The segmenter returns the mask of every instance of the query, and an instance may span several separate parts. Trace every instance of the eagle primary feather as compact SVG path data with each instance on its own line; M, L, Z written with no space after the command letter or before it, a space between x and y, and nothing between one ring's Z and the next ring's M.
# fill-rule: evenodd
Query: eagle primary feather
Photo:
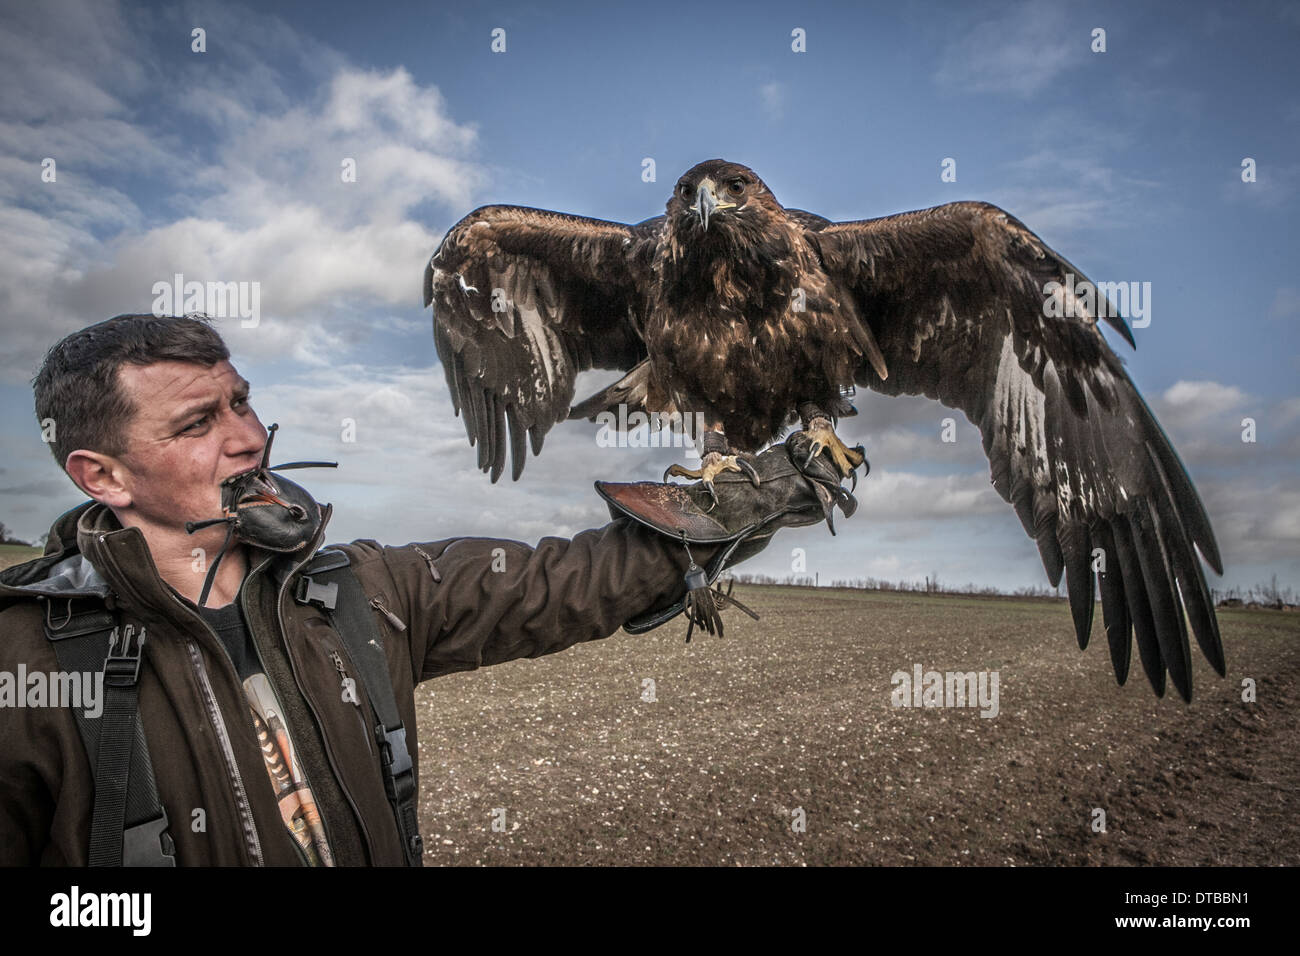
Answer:
M1079 645L1088 643L1097 586L1116 679L1127 680L1133 633L1144 670L1157 694L1164 694L1166 673L1186 700L1193 693L1187 619L1205 656L1222 676L1225 671L1217 620L1197 552L1221 575L1222 564L1206 512L1179 458L1097 326L1104 320L1133 346L1131 331L1106 301L1071 300L1060 318L1043 308L1048 282L1083 284L1087 278L1011 215L986 203L962 202L870 220L837 223L783 206L745 166L712 159L683 175L663 216L630 225L514 206L489 206L473 211L450 230L425 271L425 302L434 306L434 340L452 396L482 468L496 481L510 452L512 478L518 479L526 459L525 434L536 455L549 429L569 417L587 417L623 401L633 410L706 411L736 448L753 451L780 435L804 400L844 415L839 390L855 383L885 394L923 394L964 412L980 431L996 491L1014 507L1054 586L1064 577ZM632 373L573 408L575 377L591 367ZM705 180L736 190L700 223L687 198Z

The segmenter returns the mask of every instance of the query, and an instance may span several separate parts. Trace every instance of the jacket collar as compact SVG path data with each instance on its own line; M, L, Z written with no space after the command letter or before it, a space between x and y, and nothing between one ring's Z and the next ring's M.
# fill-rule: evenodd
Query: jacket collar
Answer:
M87 502L61 515L50 529L44 555L0 572L0 609L23 597L105 597L109 590L106 579L78 548L78 525L82 517L94 506L95 502Z
M48 536L45 555L0 572L0 608L25 597L103 598L112 593L118 606L173 607L176 593L161 578L143 533L136 527L123 528L110 508L91 500L57 518ZM322 504L322 523L314 539L296 552L281 554L249 548L249 577L269 567L276 583L318 549L333 509Z

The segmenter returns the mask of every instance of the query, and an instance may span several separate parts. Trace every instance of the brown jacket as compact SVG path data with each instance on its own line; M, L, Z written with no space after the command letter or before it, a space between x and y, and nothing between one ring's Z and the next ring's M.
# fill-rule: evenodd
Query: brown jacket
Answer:
M169 819L178 865L294 865L303 862L279 815L239 678L216 634L160 579L144 539L137 529L122 529L107 508L89 503L64 515L52 530L45 556L0 573L0 672L52 673L60 669L41 622L47 610L57 615L69 596L111 593L123 621L148 628L138 701L161 801ZM572 538L545 537L535 548L507 539L460 538L394 548L363 540L343 546L366 595L406 626L403 631L376 609L409 751L418 754L413 688L422 680L518 658L540 656L612 634L629 618L681 598L686 559L677 544L622 518ZM292 600L291 581L318 546L318 540L292 556L253 551L240 602L268 677L277 690L338 864L400 865L404 859L369 726L369 701L346 651L320 611ZM65 707L0 707L0 864L86 865L94 780L71 709ZM344 700L332 652L339 653L355 677L361 708Z

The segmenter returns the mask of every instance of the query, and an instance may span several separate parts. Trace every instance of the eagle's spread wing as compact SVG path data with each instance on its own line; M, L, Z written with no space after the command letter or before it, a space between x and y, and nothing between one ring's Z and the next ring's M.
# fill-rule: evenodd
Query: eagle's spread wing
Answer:
M888 362L885 380L864 362L857 383L887 394L922 394L964 411L981 432L995 489L1014 506L1028 534L1036 540L1050 580L1057 586L1064 569L1079 645L1085 646L1092 626L1095 548L1103 555L1105 572L1099 575L1104 620L1117 679L1123 684L1128 675L1132 630L1143 666L1157 694L1164 694L1166 668L1181 696L1191 700L1192 675L1184 607L1203 653L1222 676L1224 660L1213 604L1193 545L1220 575L1223 566L1205 510L1171 444L1102 335L1095 315L1061 309L1048 318L1044 285L1073 278L1076 289L1086 278L1012 216L989 204L964 202L872 220L805 226L830 275L851 289ZM1133 345L1122 317L1105 318ZM1093 313L1106 309L1100 297Z
M651 253L661 220L649 220L635 226L523 207L487 205L469 214L448 232L424 272L424 304L434 306L433 335L457 414L462 414L470 443L478 446L478 464L495 481L501 476L509 444L512 477L517 480L526 461L525 434L537 455L550 428L568 416L577 372L592 368L630 369L647 355L641 334Z
M820 230L827 226L835 224L832 221L813 213L804 210L787 207L783 210L785 215L796 222L805 229Z

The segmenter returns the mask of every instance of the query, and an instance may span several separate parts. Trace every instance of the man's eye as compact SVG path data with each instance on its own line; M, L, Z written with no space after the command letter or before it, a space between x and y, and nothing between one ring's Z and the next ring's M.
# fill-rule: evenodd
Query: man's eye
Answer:
M208 416L205 415L186 426L182 430L182 432L187 432L201 427L208 422Z

